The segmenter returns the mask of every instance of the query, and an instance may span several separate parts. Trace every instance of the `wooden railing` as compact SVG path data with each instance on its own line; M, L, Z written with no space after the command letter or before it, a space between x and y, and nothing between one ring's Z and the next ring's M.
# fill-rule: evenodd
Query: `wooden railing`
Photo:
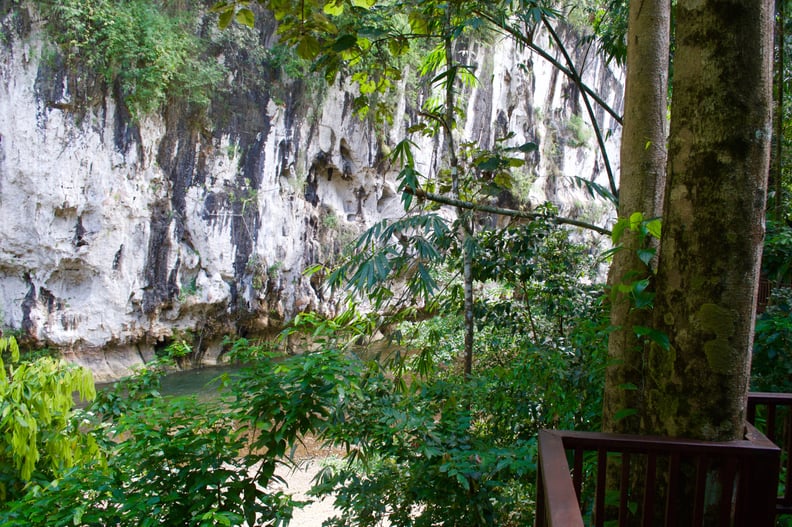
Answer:
M776 508L778 514L792 514L792 394L766 393L755 392L748 395L747 420L763 433L767 438L780 447L781 451L781 463L779 493Z
M615 519L619 526L634 525L699 526L715 517L715 525L736 527L772 527L775 519L775 499L779 468L780 450L749 423L744 441L712 442L599 433L556 431L541 431L539 435L539 458L536 526L541 527L583 527L585 516L590 518L590 524L599 527ZM609 461L616 466L616 470L607 468ZM635 482L642 490L634 493ZM713 502L718 505L714 512L710 506ZM615 500L607 498L611 495L618 496ZM584 464L584 458L592 461Z

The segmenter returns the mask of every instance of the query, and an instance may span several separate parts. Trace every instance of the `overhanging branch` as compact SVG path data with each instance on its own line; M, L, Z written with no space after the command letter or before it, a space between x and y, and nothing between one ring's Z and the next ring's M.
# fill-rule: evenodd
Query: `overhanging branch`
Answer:
M545 214L514 210L483 204L478 204L467 201L452 198L420 189L405 188L403 191L416 197L426 199L430 201L463 209L471 210L511 217L534 220L543 218L552 223L575 226L596 232L602 235L610 236L612 231L590 223L563 217L553 216L549 216Z

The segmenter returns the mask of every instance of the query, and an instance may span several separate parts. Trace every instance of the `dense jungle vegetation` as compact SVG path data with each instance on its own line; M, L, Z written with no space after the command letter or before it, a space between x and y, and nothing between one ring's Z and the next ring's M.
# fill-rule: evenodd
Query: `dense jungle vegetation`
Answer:
M176 341L161 358L107 390L96 392L89 374L44 351L20 350L11 331L0 342L0 526L139 526L283 525L301 503L267 485L305 437L317 438L344 451L342 462L327 465L312 488L315 496L333 495L339 514L326 525L374 526L384 519L394 526L516 526L533 524L536 476L536 432L542 428L600 430L613 288L606 287L602 271L627 231L648 240L660 236L660 220L637 213L618 222L613 230L614 251L593 255L572 228L550 204L517 215L503 227L481 228L483 199L511 187L511 172L536 145L510 145L505 139L491 152L455 142L452 131L460 82L475 82L468 66L457 61L453 46L462 39L485 38L495 30L519 40L527 29L569 23L586 30L602 51L621 64L625 59L626 1L584 0L566 6L531 2L408 2L363 0L322 2L312 17L296 18L291 1L268 2L281 26L282 45L269 58L289 75L347 76L360 87L356 106L361 116L388 119L384 96L400 74L399 61L421 59L407 54L412 46L423 46L422 81L437 93L423 123L411 132L444 135L450 151L446 169L431 186L414 166L409 137L392 152L399 167L405 214L398 222L377 224L354 243L337 267L306 270L327 275L327 286L346 299L344 312L331 319L303 312L284 330L282 337L306 343L306 352L290 357L280 352L282 344L228 337L228 359L246 365L239 373L222 376L212 386L219 394L212 400L160 396L160 380L180 357L191 352L187 343ZM223 71L201 60L202 41L191 30L196 23L181 2L91 0L38 4L58 23L55 44L64 47L66 59L98 73L109 84L118 83L133 114L152 112L173 96L199 107L208 105ZM776 94L781 112L775 130L776 149L762 271L773 290L756 321L752 389L792 392L792 204L792 179L786 153L792 137L788 64L781 58ZM259 15L244 2L215 4L220 26L255 24ZM652 309L651 275L640 275L615 287L630 297L635 309ZM590 186L592 193L619 200L614 180L610 188ZM662 343L664 335L642 326L637 336ZM643 247L638 256L650 271L655 252ZM453 218L438 213L438 200L453 207ZM786 10L779 7L779 27L787 28ZM781 31L781 49L789 49L785 31ZM624 407L622 419L636 412Z

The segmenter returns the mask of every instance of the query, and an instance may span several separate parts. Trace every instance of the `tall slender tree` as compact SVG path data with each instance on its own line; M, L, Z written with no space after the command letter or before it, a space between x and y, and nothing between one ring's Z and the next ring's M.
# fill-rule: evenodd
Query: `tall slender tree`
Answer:
M665 177L667 122L666 115L669 62L670 0L637 0L630 3L624 119L621 148L620 185L618 215L625 222L636 212L647 218L660 216ZM609 367L606 373L606 388L603 413L603 430L626 433L638 433L643 380L643 344L638 338L634 328L651 326L651 312L646 309L637 309L627 286L647 277L647 264L639 258L639 251L647 249L645 239L638 233L625 228L619 241L621 249L614 254L608 277L611 293L611 323L614 328L609 338Z

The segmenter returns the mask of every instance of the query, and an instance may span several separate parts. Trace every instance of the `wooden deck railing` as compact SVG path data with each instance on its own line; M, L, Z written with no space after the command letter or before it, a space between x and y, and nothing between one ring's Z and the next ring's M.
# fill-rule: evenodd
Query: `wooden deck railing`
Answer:
M581 502L593 526L600 527L615 519L619 526L632 525L637 521L641 525L702 526L705 517L711 519L712 510L707 505L713 501L720 505L715 512L717 525L736 527L772 527L775 519L775 498L779 468L780 450L752 426L748 424L745 441L711 442L598 433L555 431L541 431L539 435L539 463L536 526L541 527L580 527L584 525ZM618 464L615 479L613 470L608 469L609 460ZM644 489L636 494L632 489L636 480ZM615 500L609 498L608 487L617 491ZM606 484L607 476L617 481ZM591 463L584 463L584 458L591 459Z
M747 420L763 433L767 438L780 447L781 451L781 463L779 493L776 506L777 514L792 514L792 394L786 393L765 393L755 392L748 395Z

